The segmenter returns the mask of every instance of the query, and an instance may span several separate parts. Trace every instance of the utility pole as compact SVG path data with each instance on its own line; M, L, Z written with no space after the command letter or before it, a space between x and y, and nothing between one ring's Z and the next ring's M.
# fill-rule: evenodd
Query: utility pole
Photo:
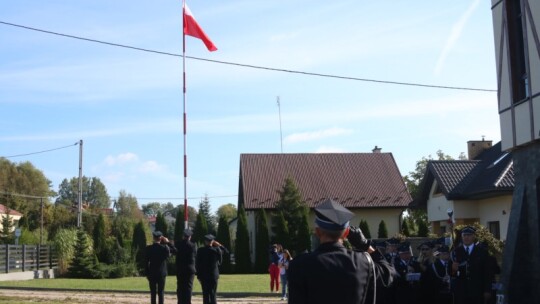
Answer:
M77 227L80 228L82 224L82 167L83 147L83 142L81 139L79 142L79 170L78 191L78 204L77 223Z
M280 102L280 98L281 97L277 96L277 101L279 117L280 129L280 136L281 150L282 155L283 153L283 144L282 127L281 119Z
M41 220L40 221L40 245L44 244L43 243L43 231L44 217L43 212L44 214L44 204L43 197L41 197L40 200L41 204L40 213Z

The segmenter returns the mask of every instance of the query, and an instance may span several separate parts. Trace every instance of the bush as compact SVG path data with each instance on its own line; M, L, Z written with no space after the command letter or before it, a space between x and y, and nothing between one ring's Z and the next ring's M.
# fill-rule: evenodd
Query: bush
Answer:
M53 246L58 254L58 269L60 276L66 273L69 265L74 256L75 250L75 245L77 242L77 230L72 228L73 229L62 229L58 230L54 239L53 240Z

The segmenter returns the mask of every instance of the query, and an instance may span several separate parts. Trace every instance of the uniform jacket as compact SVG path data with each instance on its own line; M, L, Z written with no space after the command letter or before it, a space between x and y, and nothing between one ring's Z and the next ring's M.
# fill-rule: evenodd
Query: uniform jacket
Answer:
M213 279L217 280L219 277L219 266L222 262L222 249L218 247L205 246L197 249L196 262L197 278L200 280L209 279Z
M476 243L470 255L467 254L463 245L456 248L454 255L455 261L460 264L458 272L456 275L456 292L465 295L471 295L476 294L480 297L483 293L487 293L491 292L491 285L493 281L494 273L494 269L492 269L488 251Z
M368 258L363 252L348 250L340 243L322 243L314 252L301 255L291 261L289 267L289 304L316 304L321 303L360 304L365 300L369 286L373 282L372 271ZM377 250L371 256L374 262L375 272L378 279L388 286L392 280L392 268Z
M176 257L177 275L192 275L196 273L195 265L196 255L196 249L194 244L190 240L184 239L176 245L177 252Z
M145 263L146 269L146 273L148 278L156 278L164 276L167 276L167 259L175 249L172 245L168 244L153 243L153 244L146 247L146 259Z

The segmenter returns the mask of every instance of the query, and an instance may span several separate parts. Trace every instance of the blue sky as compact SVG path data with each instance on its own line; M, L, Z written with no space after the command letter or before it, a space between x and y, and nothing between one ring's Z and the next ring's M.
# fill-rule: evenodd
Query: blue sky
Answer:
M237 203L239 161L241 153L280 153L280 126L276 97L280 96L284 153L369 152L377 145L385 152L392 152L403 176L414 169L416 161L439 150L456 157L466 150L466 141L484 138L496 142L500 140L496 93L393 85L286 73L187 59L188 173L188 203L195 206L206 193L214 209L225 203ZM138 198L141 205L152 201L183 203L182 58L127 49L51 35L0 24L0 156L10 156L68 146L82 139L84 143L83 174L102 179L112 198L122 189ZM187 56L282 69L359 78L496 90L496 77L490 1L316 1L195 0L187 2L196 19L217 46L219 51L209 53L200 40L186 36ZM176 54L182 53L181 1L100 0L90 1L52 1L22 0L0 2L0 21L71 35ZM30 161L52 181L55 191L62 179L78 176L78 146L10 159L15 162Z

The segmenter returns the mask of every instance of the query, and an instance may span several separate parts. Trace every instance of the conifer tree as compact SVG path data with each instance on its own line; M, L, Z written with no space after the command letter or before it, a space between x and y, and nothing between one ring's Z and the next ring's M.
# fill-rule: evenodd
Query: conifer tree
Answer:
M211 214L210 200L207 194L205 194L204 198L200 201L199 206L199 214L203 213L202 214L206 222L207 228L207 233L212 233L210 234L216 235L216 221L215 217Z
M3 244L9 244L13 243L13 235L12 230L14 229L14 225L12 219L10 215L10 210L11 209L7 208L6 213L5 215L0 215L1 220L2 228L0 232L0 237L2 241Z
M401 228L401 233L407 237L411 236L410 235L410 231L409 227L408 222L407 220L403 220Z
M295 246L299 244L298 236L302 220L304 207L307 205L303 202L301 194L294 181L291 177L287 177L281 191L279 191L280 199L276 205L276 209L278 212L274 215L278 217L281 211L285 221L285 224L288 228L288 239L284 241L277 239L284 247L287 242L288 247L294 251L295 251L299 248L293 247L289 247L293 244ZM277 230L273 232L276 234ZM281 220L276 218L275 220Z
M362 219L361 221L360 219L359 227L362 231L364 235L367 239L371 239L371 235L370 231L369 226L366 220Z
M132 251L135 257L135 261L137 266L137 270L138 270L140 274L144 274L145 268L145 253L147 242L145 230L145 225L141 219L135 226L133 230L132 247Z
M101 213L98 217L96 224L94 227L93 232L94 251L97 256L99 261L104 262L106 259L107 253L107 249L106 241L107 237L106 230L105 216Z
M256 211L256 239L255 258L255 262L254 269L255 273L266 273L268 270L269 261L268 258L268 250L270 242L268 231L268 222L265 209L262 208Z
M218 225L217 238L220 243L231 252L233 252L233 248L231 248L231 237L229 227L229 223L225 217L220 217ZM230 255L225 255L224 253L222 265L220 267L220 273L231 273L232 271Z
M168 226L166 222L165 218L161 211L158 211L157 216L156 214L155 231L161 231L164 236L168 236Z
M429 231L429 229L425 221L417 221L418 229L418 237L428 237Z
M277 211L277 215L275 215L273 230L274 230L274 238L273 243L277 243L281 244L284 248L293 249L291 246L292 242L288 223L286 221L282 211Z
M68 276L75 278L90 278L94 277L94 272L96 268L96 263L92 248L87 235L83 229L78 229L77 234L77 242L74 250L75 254L68 270Z
M381 221L378 228L378 238L388 238L388 232L385 221L383 220L381 220Z
M296 254L307 252L311 251L311 235L309 226L308 221L308 217L309 209L306 207L304 207L301 223L298 234L298 243L295 249Z
M206 220L203 213L199 212L197 215L197 217L192 237L192 241L201 244L203 244L204 240L204 236L208 234L208 228Z
M238 219L236 235L235 252L235 273L251 273L252 267L249 244L249 234L247 224L247 217L244 209L242 205L238 213Z

